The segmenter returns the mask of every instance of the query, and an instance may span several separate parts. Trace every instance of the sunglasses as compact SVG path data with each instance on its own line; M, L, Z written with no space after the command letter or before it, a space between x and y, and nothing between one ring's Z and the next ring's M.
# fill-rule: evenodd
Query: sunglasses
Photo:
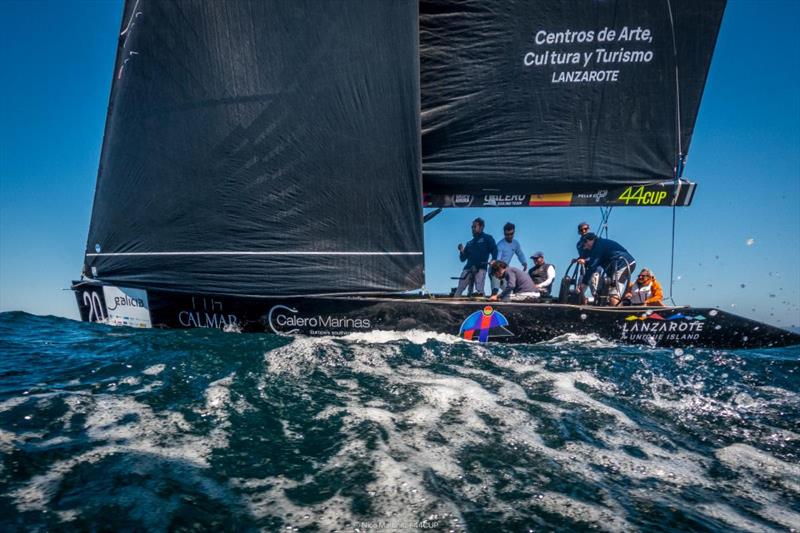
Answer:
M579 229L580 232L585 232L589 230L589 227L582 227L580 228Z
M639 278L646 279L651 277L651 275L647 274L641 274L637 277Z

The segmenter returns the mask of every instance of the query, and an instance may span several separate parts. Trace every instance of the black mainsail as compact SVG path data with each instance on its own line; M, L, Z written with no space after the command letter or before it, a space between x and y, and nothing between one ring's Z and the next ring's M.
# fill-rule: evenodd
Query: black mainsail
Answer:
M423 188L427 195L449 195L454 206L460 205L455 195L505 195L505 205L648 205L617 198L627 190L629 196L637 192L630 186L648 186L676 179L688 150L726 0L553 0L534 2L526 0L422 0L420 4ZM551 194L514 203L513 194L576 193L560 197ZM607 194L579 200L577 193L593 194L603 191ZM675 205L671 196L651 205ZM486 202L470 205L494 205Z
M423 284L423 245L420 164L418 13L416 1L343 0L319 2L311 0L199 1L126 0L85 260L85 274L108 284L169 291L251 296L403 291Z

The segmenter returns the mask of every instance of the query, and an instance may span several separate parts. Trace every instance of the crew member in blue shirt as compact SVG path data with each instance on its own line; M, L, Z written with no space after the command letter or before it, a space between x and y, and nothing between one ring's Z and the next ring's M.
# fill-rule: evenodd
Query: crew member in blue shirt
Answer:
M461 274L455 295L460 297L466 288L474 283L475 291L473 295L483 296L486 273L490 257L492 262L496 261L498 252L496 242L492 236L484 233L485 223L483 219L477 217L472 223L473 238L466 245L458 244L460 261L467 261Z
M610 279L612 285L608 288L609 304L613 306L619 305L620 299L620 285L626 286L631 272L635 269L636 261L623 246L613 240L601 238L593 233L586 233L581 239L582 256L576 262L586 265L586 273L579 288L579 292L583 293L583 285L588 284L593 295L597 295L598 290L604 287L606 274Z
M580 237L576 244L576 248L578 253L578 258L585 257L585 253L582 247L583 243L582 237L587 234L590 230L590 225L586 222L580 222L577 227L578 232Z
M504 225L504 238L497 243L497 260L509 265L515 254L521 264L521 270L527 271L527 261L519 243L514 237L515 233L515 225L509 222ZM490 276L490 283L492 290L492 295L497 294L500 289L502 280L495 276Z

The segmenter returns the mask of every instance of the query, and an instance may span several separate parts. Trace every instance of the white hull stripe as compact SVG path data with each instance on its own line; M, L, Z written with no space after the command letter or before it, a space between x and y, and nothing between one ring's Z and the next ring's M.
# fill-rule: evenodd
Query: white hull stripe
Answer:
M86 257L115 256L231 256L244 255L267 256L306 256L310 255L329 256L399 256L410 255L414 256L423 255L423 252L354 252L320 251L287 251L283 252L279 251L272 252L250 251L191 251L187 252L135 252L113 253L87 253Z

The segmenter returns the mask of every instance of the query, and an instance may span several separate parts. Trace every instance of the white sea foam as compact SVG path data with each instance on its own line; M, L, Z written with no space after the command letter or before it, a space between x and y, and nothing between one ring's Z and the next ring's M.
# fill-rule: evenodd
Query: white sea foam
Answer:
M153 376L157 375L161 373L165 370L165 364L157 364L149 367L143 370L142 373L149 376Z
M719 460L737 471L747 471L753 476L774 482L779 481L782 486L800 497L800 465L786 462L776 458L767 453L745 444L734 444L717 450L715 454Z
M219 485L207 474L214 450L227 447L231 424L228 413L254 408L241 397L234 372L209 383L201 396L190 398L191 407L215 427L210 434L200 435L181 411L156 410L133 396L66 392L37 394L0 404L10 410L29 401L40 409L61 400L68 408L61 421L66 429L74 421L83 424L81 436L42 440L44 435L0 433L0 450L60 446L77 437L92 443L92 450L54 463L46 473L33 477L10 493L19 511L45 511L64 481L77 467L126 456L125 468L146 478L164 475L191 486L232 508L241 500L255 519L274 516L284 519L284 528L357 529L362 518L353 515L354 500L341 486L333 496L317 503L302 503L291 491L347 471L366 470L375 478L354 489L368 492L373 513L362 519L368 522L415 523L437 515L451 529L465 524L461 513L490 508L499 521L517 520L537 509L603 530L631 530L637 527L624 502L608 487L624 477L633 481L624 498L673 506L687 489L717 490L719 484L708 472L711 457L669 440L669 434L635 421L607 397L620 397L616 384L589 370L554 370L547 360L515 347L488 347L475 344L412 347L413 359L404 359L406 338L371 340L296 337L288 344L265 354L265 372L258 386L265 401L270 385L305 387L305 380L320 372L335 399L308 416L326 426L341 424L337 454L316 461L301 480L287 476L237 477ZM695 508L700 514L738 529L769 530L757 517L789 529L800 520L785 498L800 496L800 468L753 446L738 444L717 450L716 458L740 477L728 490L730 496L754 502L759 509L744 514L724 503L707 502ZM704 396L702 380L673 382L646 370L632 376L653 393L641 403L677 413L757 411L773 404L756 394L737 393L724 403ZM104 498L123 500L137 509L159 509L150 516L138 517L146 527L158 529L177 504L144 487L125 486ZM599 500L595 502L546 486L551 475L575 480L576 485L595 487ZM288 449L305 440L292 419L279 419ZM165 370L163 363L142 371L142 390L162 383L143 376L157 376ZM772 434L776 442L792 440L796 433L776 428ZM80 518L80 509L59 509L65 523ZM504 455L497 469L482 462L496 450ZM527 495L519 504L509 503L509 493ZM783 400L785 390L771 391ZM648 487L657 479L656 492Z
M375 330L363 333L352 333L339 338L343 340L353 342L375 344L382 344L403 341L409 342L413 344L424 344L432 340L445 344L452 344L469 342L457 336L414 329L405 331L383 330Z
M5 453L10 453L13 451L20 441L20 437L16 434L11 432L0 429L0 452Z
M227 437L224 431L216 428L207 435L196 435L191 430L191 426L180 413L169 411L154 412L152 408L127 396L116 396L104 394L91 395L84 393L64 393L62 398L69 411L61 419L69 420L76 414L84 414L83 431L87 439L97 445L90 450L65 460L56 461L48 466L47 472L35 476L10 494L20 512L46 510L51 499L58 490L62 480L79 465L96 463L119 454L133 454L145 458L139 462L141 468L148 468L147 461L152 461L181 470L208 469L208 459L212 450L226 445ZM30 445L43 448L54 445L53 440ZM41 400L32 394L31 401ZM21 434L17 439L28 440ZM69 442L62 439L57 444Z
M580 346L590 348L613 348L618 345L611 341L607 340L596 334L585 334L567 333L536 344L542 346L562 347L565 346Z
M779 529L766 527L763 523L756 522L743 515L736 509L724 503L700 503L696 508L705 515L727 524L733 528L736 528L742 531L753 532L772 532L779 533Z
M227 404L230 404L231 397L230 390L230 386L233 382L234 374L232 373L226 377L210 383L205 393L205 409L209 412L218 412L224 408Z
M229 333L242 333L243 331L242 325L238 323L229 323L231 324L226 324L222 329L224 332Z
M298 376L314 371L317 367L338 366L347 363L342 357L341 347L331 337L296 337L288 344L268 351L265 355L268 373Z
M329 407L317 414L318 419L344 413L345 434L355 434L354 428L367 421L381 428L388 437L377 442L376 449L367 449L361 440L350 441L321 470L368 461L376 478L368 487L379 516L391 516L417 521L432 509L459 519L459 510L439 494L429 492L425 478L431 474L455 483L466 474L458 452L466 446L486 445L487 435L500 432L505 447L524 455L537 454L554 462L577 479L604 485L610 472L641 481L659 479L663 490L679 492L682 487L715 487L715 482L708 477L706 458L687 449L664 448L663 438L641 428L623 412L598 400L592 390L601 395L614 395L617 387L586 371L556 372L545 370L542 362L519 357L511 347L504 358L481 346L472 346L473 358L484 359L512 373L508 377L469 366L449 366L458 375L448 376L423 368L401 365L390 368L382 362L396 353L392 346L351 350L353 370L386 378L389 390L399 386L413 389L420 399L401 412L375 399L366 404L358 397L355 381L339 380L346 403L345 407ZM602 448L590 443L571 440L558 449L544 444L539 431L539 418L570 416L575 404L585 406L588 412L609 415L616 421L594 432L594 437L602 442ZM545 493L534 505L574 520L587 521L602 529L630 530L624 511L609 494L602 506L573 500L565 494ZM321 515L328 523L341 525L341 514L349 515L347 499L337 495L320 506L298 507L270 489L269 502L280 501L280 507L296 516L303 511ZM470 473L484 480L480 485L465 484L459 489L467 499L488 501L502 510L500 495L493 494L501 473L471 465ZM551 385L548 394L559 402L533 401L523 387L537 384ZM791 518L791 511L776 503L765 501L780 516ZM511 506L503 511L511 519L517 513ZM709 508L708 516L719 516L721 509ZM730 517L724 520L734 526L744 523ZM325 371L333 367L325 364L315 367ZM638 496L644 501L652 497L644 492ZM432 431L439 436L432 441L427 437ZM627 449L638 449L638 455L633 456ZM517 486L517 490L531 490L525 486ZM260 512L267 512L261 500ZM331 345L323 342L325 351Z
M566 517L577 522L589 522L602 531L632 531L636 529L624 518L625 513L615 501L606 499L603 506L577 500L561 493L545 491L532 501L534 505L554 514Z

